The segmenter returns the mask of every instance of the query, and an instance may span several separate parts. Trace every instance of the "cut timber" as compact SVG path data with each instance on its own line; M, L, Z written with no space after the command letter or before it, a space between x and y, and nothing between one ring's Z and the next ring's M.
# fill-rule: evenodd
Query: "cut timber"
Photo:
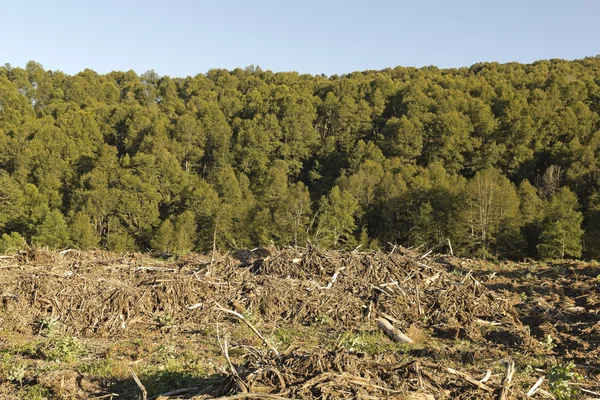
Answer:
M378 327L389 337L393 340L397 342L411 344L409 343L414 343L412 339L405 335L399 330L390 324L386 319L382 318L378 318L377 320Z

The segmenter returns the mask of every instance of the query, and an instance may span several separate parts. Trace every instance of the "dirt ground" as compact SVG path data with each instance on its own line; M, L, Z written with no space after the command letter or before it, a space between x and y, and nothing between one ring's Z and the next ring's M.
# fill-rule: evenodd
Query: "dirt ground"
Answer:
M494 263L433 254L425 256L414 250L396 248L391 252L328 252L313 248L281 249L270 248L228 254L175 257L68 250L60 253L35 249L19 254L0 257L0 399L174 399L178 398L349 399L513 399L530 398L585 399L600 398L600 264L571 262ZM409 343L394 342L378 326L382 318L413 340Z

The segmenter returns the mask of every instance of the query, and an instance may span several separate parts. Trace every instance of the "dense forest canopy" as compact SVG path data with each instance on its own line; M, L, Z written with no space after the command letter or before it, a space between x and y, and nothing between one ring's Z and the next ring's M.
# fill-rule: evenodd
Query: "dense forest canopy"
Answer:
M483 63L460 69L398 68L327 77L265 71L252 67L230 71L217 69L193 77L172 78L150 71L139 76L132 71L100 75L89 69L72 76L29 62L25 69L0 66L0 252L17 248L26 243L50 247L105 248L116 251L153 250L174 253L198 250L237 248L269 244L302 246L308 241L328 248L381 247L393 244L430 247L451 243L456 254L499 258L600 256L600 57L574 61L552 60L529 64Z

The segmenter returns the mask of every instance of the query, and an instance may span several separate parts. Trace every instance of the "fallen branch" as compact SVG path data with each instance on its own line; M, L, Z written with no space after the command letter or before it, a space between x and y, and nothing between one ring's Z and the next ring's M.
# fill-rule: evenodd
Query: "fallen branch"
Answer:
M338 276L341 271L345 270L345 267L340 267L342 268L337 269L331 279L327 286L319 287L319 290L322 290L331 289L331 288L337 279Z
M543 382L545 378L545 376L543 376L538 379L538 380L529 390L526 395L529 397L533 396L537 391Z
M494 326L499 326L503 325L502 323L493 321L488 321L478 318L475 320L477 323Z
M415 342L399 330L390 324L386 319L382 318L376 319L379 328L389 337L396 342L405 343L409 344Z
M461 372L449 367L447 367L433 363L422 363L422 365L428 367L437 369L445 371L457 376L471 384L487 392L493 392L494 390L488 386L473 378L467 374L463 372Z
M502 387L499 399L502 400L507 400L509 393L511 390L512 379L515 371L514 369L515 365L514 361L510 357L507 361L506 373L502 382Z
M134 371L130 368L129 370L135 382L141 391L142 395L142 400L147 400L147 393L146 389L137 376Z
M249 399L260 399L281 400L291 400L291 398L283 397L275 395L268 394L254 393L241 393L233 395L215 398L212 400L226 400Z
M489 368L486 372L486 373L483 378L479 380L479 382L484 383L488 381L490 379L492 371Z
M219 303L215 302L216 307L221 311L235 316L244 322L272 351L278 356L280 354L275 347L273 347L270 343L245 317L239 313L235 311L224 308Z

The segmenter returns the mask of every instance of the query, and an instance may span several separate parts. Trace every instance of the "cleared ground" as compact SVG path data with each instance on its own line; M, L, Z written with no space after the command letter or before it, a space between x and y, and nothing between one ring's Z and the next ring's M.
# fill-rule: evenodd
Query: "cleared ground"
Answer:
M391 254L378 252L326 252L311 248L298 250L277 250L231 255L189 255L182 258L154 258L147 255L68 251L57 254L40 250L0 258L0 398L131 399L164 395L160 398L396 398L400 399L523 398L542 377L541 384L532 393L532 398L599 398L600 388L600 265L576 262L496 264L441 255L425 257L400 247ZM414 341L408 345L394 342L378 328L377 319L384 318Z

